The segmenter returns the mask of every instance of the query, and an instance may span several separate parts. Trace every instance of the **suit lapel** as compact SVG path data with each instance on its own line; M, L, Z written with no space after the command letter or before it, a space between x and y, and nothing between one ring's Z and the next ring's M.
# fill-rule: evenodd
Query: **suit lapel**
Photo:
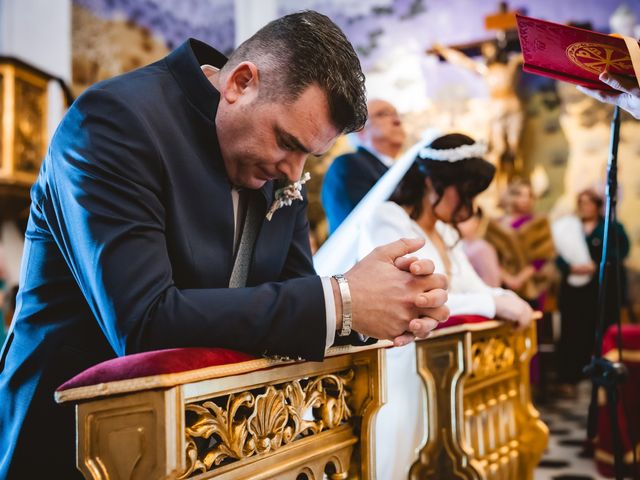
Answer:
M289 250L282 250L283 244L290 240L290 233L293 224L290 215L286 213L287 207L275 214L270 221L266 220L266 213L273 203L275 190L274 182L267 182L256 194L261 196L264 201L261 213L262 221L258 232L250 265L248 281L248 286L264 283L279 277L282 264Z
M381 175L385 173L389 168L381 162L379 158L378 158L365 148L361 147L358 147L358 151L373 171Z

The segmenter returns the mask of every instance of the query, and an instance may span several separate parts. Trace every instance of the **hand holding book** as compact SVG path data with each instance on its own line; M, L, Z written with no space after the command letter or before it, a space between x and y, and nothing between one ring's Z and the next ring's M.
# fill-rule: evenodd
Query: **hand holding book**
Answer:
M591 89L581 86L576 87L582 92L602 102L617 105L624 110L628 112L635 118L640 120L640 89L637 82L627 77L610 73L606 71L600 74L599 79L612 88L616 90L615 92L606 91Z
M517 19L519 36L524 59L523 71L577 84L580 91L600 101L617 105L632 114L636 118L640 120L640 49L637 40L616 35L609 35L519 15Z

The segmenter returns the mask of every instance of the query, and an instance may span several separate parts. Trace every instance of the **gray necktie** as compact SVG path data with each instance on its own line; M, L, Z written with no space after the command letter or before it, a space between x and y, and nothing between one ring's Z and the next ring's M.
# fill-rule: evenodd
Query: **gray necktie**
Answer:
M260 212L260 203L262 199L253 192L243 192L249 196L241 237L229 282L229 288L240 288L246 286L247 279L255 242L262 218Z

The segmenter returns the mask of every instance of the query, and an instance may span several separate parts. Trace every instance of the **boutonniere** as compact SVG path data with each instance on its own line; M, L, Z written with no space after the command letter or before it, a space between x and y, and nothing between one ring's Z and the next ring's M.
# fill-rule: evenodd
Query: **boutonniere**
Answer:
M305 172L300 180L296 181L276 190L275 195L275 199L266 215L266 219L270 221L274 213L280 208L286 206L290 206L294 200L302 200L303 198L301 192L302 185L311 179L309 172Z

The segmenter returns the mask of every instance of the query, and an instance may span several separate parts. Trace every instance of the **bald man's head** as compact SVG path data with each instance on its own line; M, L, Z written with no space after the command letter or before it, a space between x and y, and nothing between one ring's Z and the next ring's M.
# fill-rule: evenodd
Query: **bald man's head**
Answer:
M406 138L406 134L397 111L391 103L381 99L372 99L367 102L368 112L368 119L364 127L358 134L359 139L364 146L372 147L379 152L392 157L396 157L400 151Z

